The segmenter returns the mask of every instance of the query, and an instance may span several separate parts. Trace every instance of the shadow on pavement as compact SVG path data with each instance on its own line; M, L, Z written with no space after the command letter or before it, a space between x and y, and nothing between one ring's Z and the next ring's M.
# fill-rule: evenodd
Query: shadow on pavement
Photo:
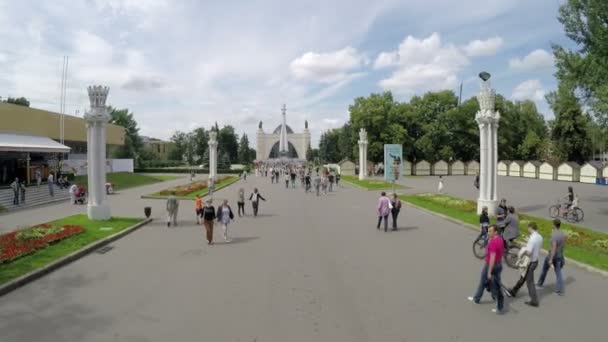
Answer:
M259 239L259 237L233 237L230 242L220 241L213 243L216 245L230 245L234 244L245 243L250 241Z
M407 226L405 227L399 227L398 226L397 231L409 231L421 229L417 226Z
M546 208L548 208L548 206L546 205L528 205L530 206L525 206L517 208L518 211L523 212L530 212Z

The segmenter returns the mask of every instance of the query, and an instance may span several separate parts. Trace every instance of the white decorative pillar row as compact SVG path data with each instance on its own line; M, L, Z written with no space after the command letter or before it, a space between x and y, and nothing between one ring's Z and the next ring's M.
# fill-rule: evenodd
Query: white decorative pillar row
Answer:
M480 185L477 209L478 215L484 206L488 207L489 214L493 215L496 209L498 203L497 188L497 130L500 117L499 112L495 110L495 91L491 89L489 81L486 80L482 82L481 92L477 97L480 107L475 118L479 125L480 133Z
M110 118L107 108L105 104L109 91L109 87L95 86L89 86L88 91L91 109L83 116L86 122L87 134L88 176L88 200L87 213L90 220L107 220L111 218L111 214L107 199L105 186L106 180L106 157L105 153L106 147L106 125Z
M217 132L213 131L212 130L209 134L209 140L208 144L209 148L209 175L210 179L211 177L216 178L217 174L217 148L218 144L217 139Z
M365 129L361 128L359 135L360 138L358 143L359 145L359 180L364 180L367 175L367 145L368 147L367 133Z

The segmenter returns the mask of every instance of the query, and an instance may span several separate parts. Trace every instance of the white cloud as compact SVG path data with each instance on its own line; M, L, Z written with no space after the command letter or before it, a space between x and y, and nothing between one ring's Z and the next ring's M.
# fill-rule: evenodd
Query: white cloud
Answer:
M410 35L401 43L397 51L389 52L384 52L383 61L379 63L380 55L376 61L381 65L388 65L384 62L394 62L389 59L398 55L397 68L390 77L379 82L380 87L386 90L391 90L402 94L411 95L415 93L456 87L458 80L457 73L469 64L469 60L463 52L452 44L442 44L439 33L434 33L428 37L421 40Z
M498 50L502 47L504 43L502 38L497 36L486 40L474 40L470 42L463 48L466 54L471 57L484 56L492 56L496 54Z
M545 97L545 91L543 86L539 80L534 79L525 81L516 86L513 91L512 98L519 101L527 100L531 100L537 102L543 101Z
M290 67L292 73L297 79L329 83L338 82L347 77L349 73L358 69L365 63L365 58L352 47L347 47L337 51L326 53L307 52L300 57L291 62Z
M509 67L513 70L518 71L535 71L550 68L554 66L554 56L550 53L542 49L538 49L533 51L523 58L515 58L511 59L509 63Z
M379 54L374 63L374 69L380 69L394 66L398 65L399 60L399 56L397 52L383 52Z

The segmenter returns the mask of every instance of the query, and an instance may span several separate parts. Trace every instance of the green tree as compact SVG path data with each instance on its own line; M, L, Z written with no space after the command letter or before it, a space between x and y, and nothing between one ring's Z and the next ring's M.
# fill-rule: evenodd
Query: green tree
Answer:
M248 137L244 132L239 142L238 151L238 162L245 165L249 165L253 160L250 150Z
M229 155L225 152L223 152L219 154L218 163L217 165L219 170L226 170L230 169L231 163Z
M125 143L115 150L113 158L130 158L134 159L136 164L141 163L140 156L141 152L143 149L143 143L141 138L139 135L139 129L132 112L130 113L128 109L115 109L110 107L110 114L111 118L109 123L121 126L125 129Z
M17 98L8 97L7 99L2 102L18 105L28 107L30 106L30 102L25 97L21 97Z
M185 160L185 156L188 145L187 147L188 141L186 132L176 131L169 140L173 143L168 155L168 159L171 160L181 161Z
M237 163L239 158L238 153L239 144L238 141L238 136L236 135L234 127L227 125L219 130L217 138L218 142L218 148L219 152L227 154L229 159L231 163ZM216 128L218 127L216 122Z
M391 92L385 92L381 94L372 94L367 97L360 97L355 99L354 104L349 106L350 120L353 132L359 132L361 128L365 128L368 134L368 159L374 162L378 162L383 160L383 154L385 139L389 136L384 132L389 123L389 115L395 103ZM322 161L327 155L326 146L322 147L320 141L319 148L319 154Z
M551 137L555 150L554 152L561 161L574 161L582 163L588 159L592 152L591 142L588 131L590 121L590 117L582 112L581 106L576 97L572 88L563 83L558 86L558 91L548 94L547 99L551 106L555 115L555 119L552 123L551 132Z
M191 141L190 142L192 150L193 160L193 164L202 164L202 158L206 150L208 150L208 139L209 141L208 132L204 128L200 127L193 130L190 137Z
M558 19L563 25L566 35L579 47L575 50L570 50L555 44L553 48L557 70L556 76L560 82L566 82L579 91L584 104L594 113L600 125L604 128L608 127L608 75L608 2L604 0L569 0L560 7Z
M313 161L313 150L310 145L307 147L306 156L306 161L310 162Z

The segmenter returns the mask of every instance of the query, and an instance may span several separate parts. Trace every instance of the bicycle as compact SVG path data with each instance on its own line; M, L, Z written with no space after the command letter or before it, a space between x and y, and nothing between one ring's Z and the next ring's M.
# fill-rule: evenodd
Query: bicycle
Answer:
M576 197L572 204L569 208L562 204L560 199L557 200L557 204L549 207L549 216L552 218L565 218L568 222L572 223L581 222L584 218L584 213L582 209L578 207L578 197Z
M512 268L517 269L517 264L518 256L520 248L517 244L512 241L510 241L505 244L507 245L506 250L503 256L504 261L508 266ZM486 248L488 244L488 238L487 233L482 232L474 241L473 244L473 255L479 259L485 258L486 254Z

